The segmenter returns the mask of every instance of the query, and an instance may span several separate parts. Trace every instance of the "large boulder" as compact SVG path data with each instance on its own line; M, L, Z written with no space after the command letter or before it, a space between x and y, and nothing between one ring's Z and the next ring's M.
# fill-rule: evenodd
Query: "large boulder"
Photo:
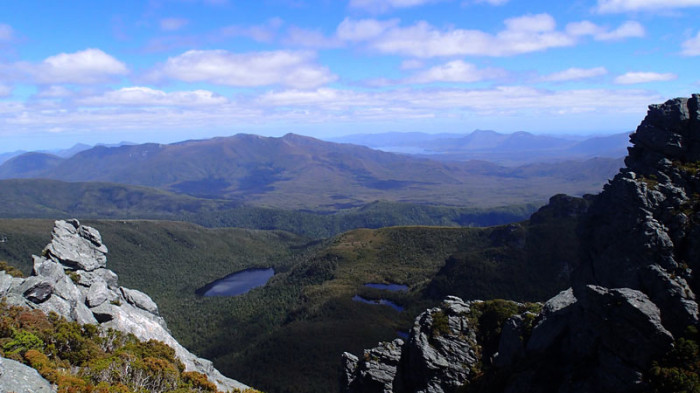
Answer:
M0 357L0 393L55 393L55 390L49 382L39 375L39 373L34 369L16 361Z

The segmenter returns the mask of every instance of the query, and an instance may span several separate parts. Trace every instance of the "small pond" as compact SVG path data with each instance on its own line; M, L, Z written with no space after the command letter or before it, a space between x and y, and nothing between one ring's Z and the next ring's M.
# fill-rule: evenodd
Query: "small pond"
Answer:
M364 286L368 287L382 290L395 291L405 291L409 290L407 285L399 284L393 284L371 283L365 283Z
M265 269L248 269L230 274L225 277L208 284L204 287L200 288L195 291L196 295L209 296L237 296L246 293L254 288L265 285L275 273L273 268Z
M377 305L383 305L388 306L396 310L397 311L403 311L404 308L393 302L388 300L384 299L375 300L367 299L358 295L356 295L351 299L354 301L370 304Z

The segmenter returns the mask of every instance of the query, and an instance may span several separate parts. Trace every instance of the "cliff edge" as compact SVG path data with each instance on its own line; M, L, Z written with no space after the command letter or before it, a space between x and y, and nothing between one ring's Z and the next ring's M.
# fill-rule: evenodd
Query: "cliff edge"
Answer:
M674 348L674 343L690 331L697 335L699 316L696 295L699 289L700 247L700 94L687 98L677 98L649 108L648 114L630 138L632 144L623 169L606 185L583 216L579 230L583 254L571 277L571 287L538 307L518 308L515 303L505 301L496 308L499 318L483 320L483 313L474 313L475 307L487 307L490 303L449 298L441 305L418 316L407 342L382 343L359 358L347 353L343 355L343 387L346 392L548 392L637 392L653 390L650 368Z

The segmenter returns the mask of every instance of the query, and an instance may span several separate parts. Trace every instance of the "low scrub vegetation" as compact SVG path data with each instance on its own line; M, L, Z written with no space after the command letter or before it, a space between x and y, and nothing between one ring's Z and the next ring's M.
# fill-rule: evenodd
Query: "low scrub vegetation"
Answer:
M3 357L16 360L37 370L47 380L58 387L58 393L134 393L149 392L160 393L217 392L216 386L201 373L184 371L184 366L175 356L174 350L161 342L153 340L141 341L132 335L113 330L103 331L95 325L83 325L65 320L54 313L47 315L40 311L0 303L0 353Z

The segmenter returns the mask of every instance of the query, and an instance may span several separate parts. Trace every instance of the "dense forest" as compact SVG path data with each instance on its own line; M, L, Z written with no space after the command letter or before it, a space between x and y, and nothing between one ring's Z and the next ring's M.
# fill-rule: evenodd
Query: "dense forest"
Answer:
M145 291L155 300L175 337L185 346L199 355L211 359L221 371L257 388L270 392L331 392L337 389L338 354L344 351L358 351L409 330L415 315L448 293L473 298L506 298L518 300L544 300L564 287L577 252L574 234L576 216L561 217L555 208L547 207L526 222L487 228L411 227L354 230L320 241L285 232L222 228L206 228L193 224L163 221L83 221L99 230L109 250L107 267L118 273L121 285ZM8 242L0 246L0 257L28 273L31 269L31 253L38 253L49 242L52 220L0 220L0 233L7 234ZM200 297L194 291L230 273L251 267L273 267L277 273L265 286L236 297ZM385 299L402 306L403 312L384 306L352 301L355 294L369 300ZM408 290L394 292L368 287L364 283L395 283L407 285Z

